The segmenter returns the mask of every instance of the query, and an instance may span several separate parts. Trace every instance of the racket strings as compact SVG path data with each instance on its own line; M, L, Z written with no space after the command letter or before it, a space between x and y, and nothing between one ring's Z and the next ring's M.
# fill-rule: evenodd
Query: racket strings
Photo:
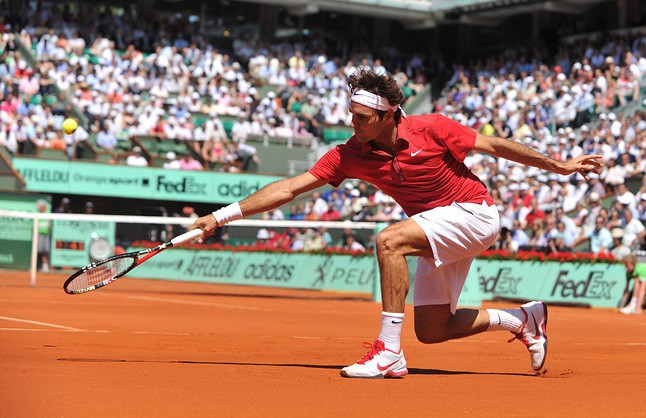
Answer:
M85 271L69 283L67 287L70 291L75 291L93 288L94 287L102 283L107 282L126 271L133 265L135 258L131 257L127 257L123 258L118 258L96 266Z

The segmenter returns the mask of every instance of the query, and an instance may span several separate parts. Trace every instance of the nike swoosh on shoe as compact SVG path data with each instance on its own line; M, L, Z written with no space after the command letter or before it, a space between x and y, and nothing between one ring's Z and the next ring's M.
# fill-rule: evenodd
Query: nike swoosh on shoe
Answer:
M381 366L380 364L377 364L377 367L379 371L383 371L389 368L399 361L400 360L397 360L385 366Z

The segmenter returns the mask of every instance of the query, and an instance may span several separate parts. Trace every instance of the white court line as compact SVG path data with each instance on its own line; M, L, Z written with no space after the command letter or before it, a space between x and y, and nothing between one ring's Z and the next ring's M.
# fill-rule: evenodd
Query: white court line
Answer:
M255 311L274 312L278 311L282 312L301 313L332 314L374 314L374 312L360 311L346 311L324 310L291 310L287 308L276 309L274 308L262 308L227 304L203 302L182 300L180 299L160 298L147 296L122 295L122 297L134 299L170 303L175 303L188 305L214 307L221 308L229 308L233 309Z
M44 328L40 329L28 328L0 328L0 332L6 331L9 332L77 332L76 330L58 329L50 329ZM131 331L127 333L138 335L149 335L172 336L196 336L201 335L198 333L191 333L169 332L162 332L140 331ZM110 333L110 331L104 330L97 330L91 331L87 330L80 330L80 331L100 333Z
M113 300L106 302L85 299L81 301L80 297L76 303L86 306L139 306L136 302L132 301ZM299 309L297 310L290 310L290 312L297 313L339 314L365 314L374 315L373 311L357 311L335 310L305 310ZM203 305L209 306L228 307L236 308L240 309L257 310L275 311L278 309L268 308L263 308L243 307L239 305L232 305L201 302L184 301L180 303ZM0 303L33 303L32 299L6 299L0 298ZM39 304L63 305L67 306L70 305L70 301L50 300L38 301ZM157 299L150 297L127 295L121 295L124 297L134 299L144 299L164 301L170 300L162 298ZM288 308L282 308L279 310L284 311ZM179 302L179 300L172 300L175 302Z
M15 318L10 317L0 316L0 320L5 320L25 323L44 326L71 331L82 332L86 330L66 326L48 323L23 319Z
M77 331L62 330L44 329L46 328L41 329L25 328L0 328L0 331L5 331L32 332L75 332Z
M45 300L34 302L34 299L0 299L0 303L14 303L16 304L31 303L57 305L63 305L68 306L73 303L76 305L89 306L138 306L136 302L132 301L108 301L104 302L100 301L92 300L85 298L73 298L76 299L72 302L69 300L65 301L59 300Z
M121 295L123 296L121 297L134 299L168 303L173 303L199 306L216 307L234 309L256 311L276 311L276 309L251 307L245 306L224 304L203 302L191 301L183 300L179 299L161 298L145 296Z

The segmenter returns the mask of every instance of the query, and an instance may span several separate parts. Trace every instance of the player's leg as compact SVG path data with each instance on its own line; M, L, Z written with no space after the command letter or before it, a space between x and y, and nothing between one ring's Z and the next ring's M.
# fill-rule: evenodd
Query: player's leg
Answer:
M41 264L41 268L43 272L49 272L49 260L50 244L50 240L49 235L44 234L40 234L38 237L37 248L39 256L40 254Z
M635 277L632 279L633 287L630 300L628 304L619 310L620 313L625 314L633 314L636 312L638 305L638 301L641 285L640 287L640 282L639 278Z
M419 341L429 344L465 337L487 331L507 330L515 335L514 339L522 341L530 353L531 367L539 371L545 363L547 349L547 337L546 333L547 317L547 306L542 302L530 302L514 309L457 309L457 303L473 259L462 260L435 268L433 260L419 259L414 291L415 317L415 332Z
M431 260L438 266L455 262L479 253L490 246L496 239L499 223L499 218L496 208L483 204L455 204L445 207L439 207L415 216L408 220L390 226L378 234L376 243L377 255L379 264L383 307L381 333L366 355L355 364L343 369L341 375L348 377L374 377L401 376L407 373L400 342L405 300L409 285L407 264L404 256L411 255ZM465 281L462 280L456 288L458 296ZM443 295L439 295L443 302L449 300ZM466 266L467 271L471 261ZM384 369L384 365L390 366Z
M499 223L498 213L493 206L471 204L455 204L450 207L437 209L412 217L424 230L432 249L433 257L419 259L416 274L414 296L416 333L421 342L432 343L468 336L485 331L506 330L510 331L527 346L530 353L532 368L540 369L544 363L547 346L547 338L545 331L547 320L547 306L542 302L531 302L514 309L503 310L491 309L485 310L463 309L457 310L457 302L462 290L472 262L476 255L491 245L496 240Z
M407 374L406 363L400 344L400 337L403 324L405 301L409 288L409 275L405 256L412 255L432 257L432 252L425 234L416 222L409 219L389 226L378 234L376 240L376 249L380 273L383 309L379 336L365 356L354 364L342 369L341 375L345 377L359 377L363 378L386 377L400 377Z
M457 309L454 314L451 311L450 304L443 304L439 305L433 305L415 306L414 316L416 337L421 342L427 344L431 344L464 337L480 333L486 331L489 325L489 315L487 311L483 310L463 308Z
M457 303L467 277L473 258L469 258L436 267L433 260L420 258L418 261L414 292L415 318L415 327L416 335L419 341L430 344L465 337L489 330L508 330L515 334L519 333L526 319L526 315L521 308L506 310L457 308Z
M436 267L471 258L488 248L496 240L499 224L499 216L495 207L484 204L455 204L445 207L440 207L418 214L407 220L387 227L377 235L376 249L379 266L383 307L385 312L403 313L409 284L407 263L404 256L416 256L434 261Z
M423 229L413 220L409 219L389 226L379 233L376 238L376 249L379 268L383 310L389 312L404 313L405 299L409 289L409 276L408 267L405 257L410 256L432 257L433 253Z
M632 278L628 276L628 273L626 276L626 281L624 289L621 300L619 304L619 311L620 309L626 306L630 299L632 294L631 288L631 284Z
M641 314L642 312L642 306L644 302L644 298L646 297L646 280L636 279L636 287L638 282L639 283L638 288L639 286L639 292L637 297L637 301L634 313L637 314Z

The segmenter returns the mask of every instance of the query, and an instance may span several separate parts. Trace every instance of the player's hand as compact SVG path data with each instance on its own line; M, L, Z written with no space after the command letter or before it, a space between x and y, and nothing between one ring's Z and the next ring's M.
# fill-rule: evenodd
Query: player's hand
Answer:
M213 234L215 230L218 226L216 221L212 214L208 214L197 219L189 229L189 230L193 230L198 228L204 231L203 237L199 239L199 242L202 242L204 238Z
M600 171L603 165L599 160L604 157L601 155L582 155L575 158L563 162L562 167L563 171L558 174L568 175L578 171L586 180L590 180L587 174L591 172L598 174Z

